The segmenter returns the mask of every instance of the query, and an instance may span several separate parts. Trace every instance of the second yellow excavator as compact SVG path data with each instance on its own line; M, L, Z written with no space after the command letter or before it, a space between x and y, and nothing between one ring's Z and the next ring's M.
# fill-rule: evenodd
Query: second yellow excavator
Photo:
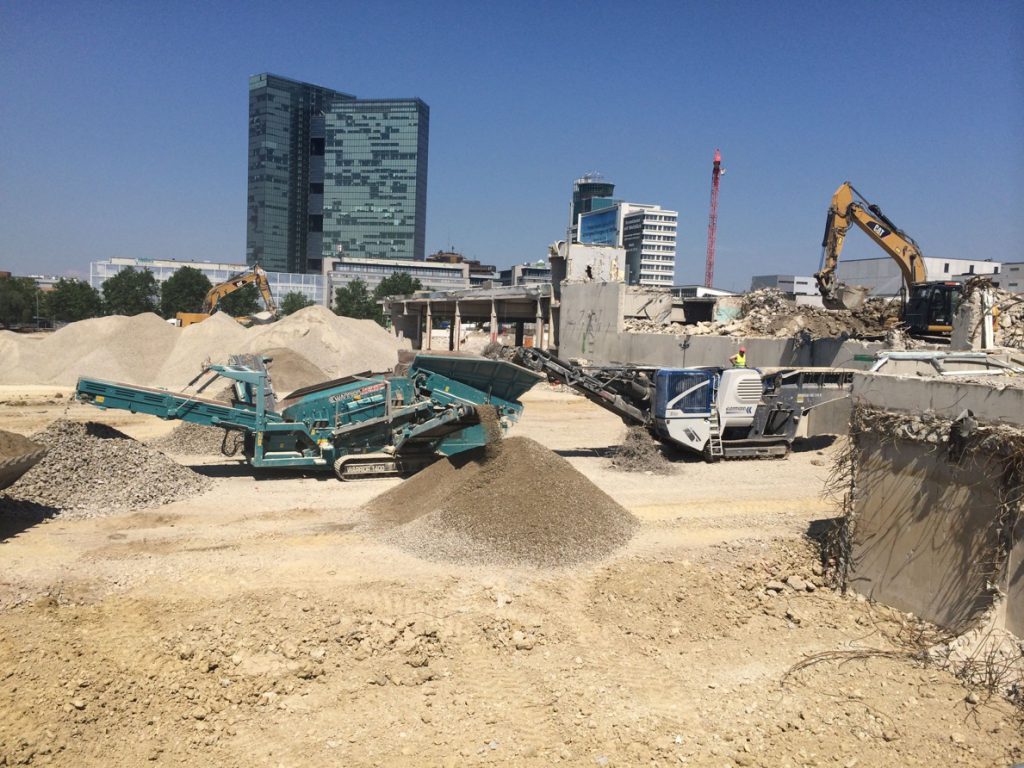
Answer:
M255 315L235 318L244 325L276 321L280 313L272 295L266 271L257 264L248 271L236 274L227 280L212 287L207 294L201 311L197 313L180 312L175 315L179 326L184 327L205 320L215 312L220 301L226 296L250 284L255 284L260 292L266 310Z
M917 243L884 215L878 206L870 203L847 180L836 190L828 212L824 237L821 269L815 275L824 306L829 309L856 309L863 305L869 290L861 286L850 286L837 282L836 272L845 237L851 222L856 224L896 262L900 269L905 287L902 319L912 334L945 336L951 333L953 320L963 291L961 283L945 281L928 281L925 260Z

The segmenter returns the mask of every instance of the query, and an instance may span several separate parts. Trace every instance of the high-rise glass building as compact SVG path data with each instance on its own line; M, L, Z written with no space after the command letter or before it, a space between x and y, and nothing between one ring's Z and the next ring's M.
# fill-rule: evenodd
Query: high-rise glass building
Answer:
M260 263L265 269L293 273L320 272L325 254L422 260L424 256L429 108L419 99L362 100L346 93L269 74L250 77L247 249L247 263Z

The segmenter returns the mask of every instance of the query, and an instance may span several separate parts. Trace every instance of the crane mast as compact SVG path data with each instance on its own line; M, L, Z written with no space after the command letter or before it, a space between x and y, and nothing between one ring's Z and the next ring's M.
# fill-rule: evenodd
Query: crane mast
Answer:
M715 248L716 242L718 201L719 193L719 182L721 174L721 152L716 148L713 162L710 207L707 241L706 267L704 285L708 288L712 288L714 269Z

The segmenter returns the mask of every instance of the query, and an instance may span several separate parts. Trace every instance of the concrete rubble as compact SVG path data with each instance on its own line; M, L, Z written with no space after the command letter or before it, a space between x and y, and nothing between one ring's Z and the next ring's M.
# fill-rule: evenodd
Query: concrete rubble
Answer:
M664 333L695 336L708 335L747 337L787 338L802 334L815 338L844 337L882 339L896 322L897 304L883 300L873 300L857 311L830 311L814 306L798 305L776 289L764 288L745 294L740 301L739 309L735 317L693 324L675 323L630 318L626 320L626 330L635 333Z

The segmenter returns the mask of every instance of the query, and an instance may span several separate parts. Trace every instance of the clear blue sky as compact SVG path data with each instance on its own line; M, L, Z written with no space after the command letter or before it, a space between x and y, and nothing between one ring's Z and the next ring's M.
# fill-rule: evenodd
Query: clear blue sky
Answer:
M427 252L449 247L498 266L545 257L547 244L563 236L573 178L598 170L617 184L617 196L680 211L677 282L702 281L712 150L723 152L716 284L741 289L753 273L810 273L817 269L825 211L834 188L848 178L934 256L1022 260L1024 251L1024 2L700 3L656 2L376 2L272 3L4 2L0 12L0 270L84 274L90 260L114 256L244 261L248 75L267 71L368 97L421 97L431 108ZM860 232L848 240L849 258L880 255Z

